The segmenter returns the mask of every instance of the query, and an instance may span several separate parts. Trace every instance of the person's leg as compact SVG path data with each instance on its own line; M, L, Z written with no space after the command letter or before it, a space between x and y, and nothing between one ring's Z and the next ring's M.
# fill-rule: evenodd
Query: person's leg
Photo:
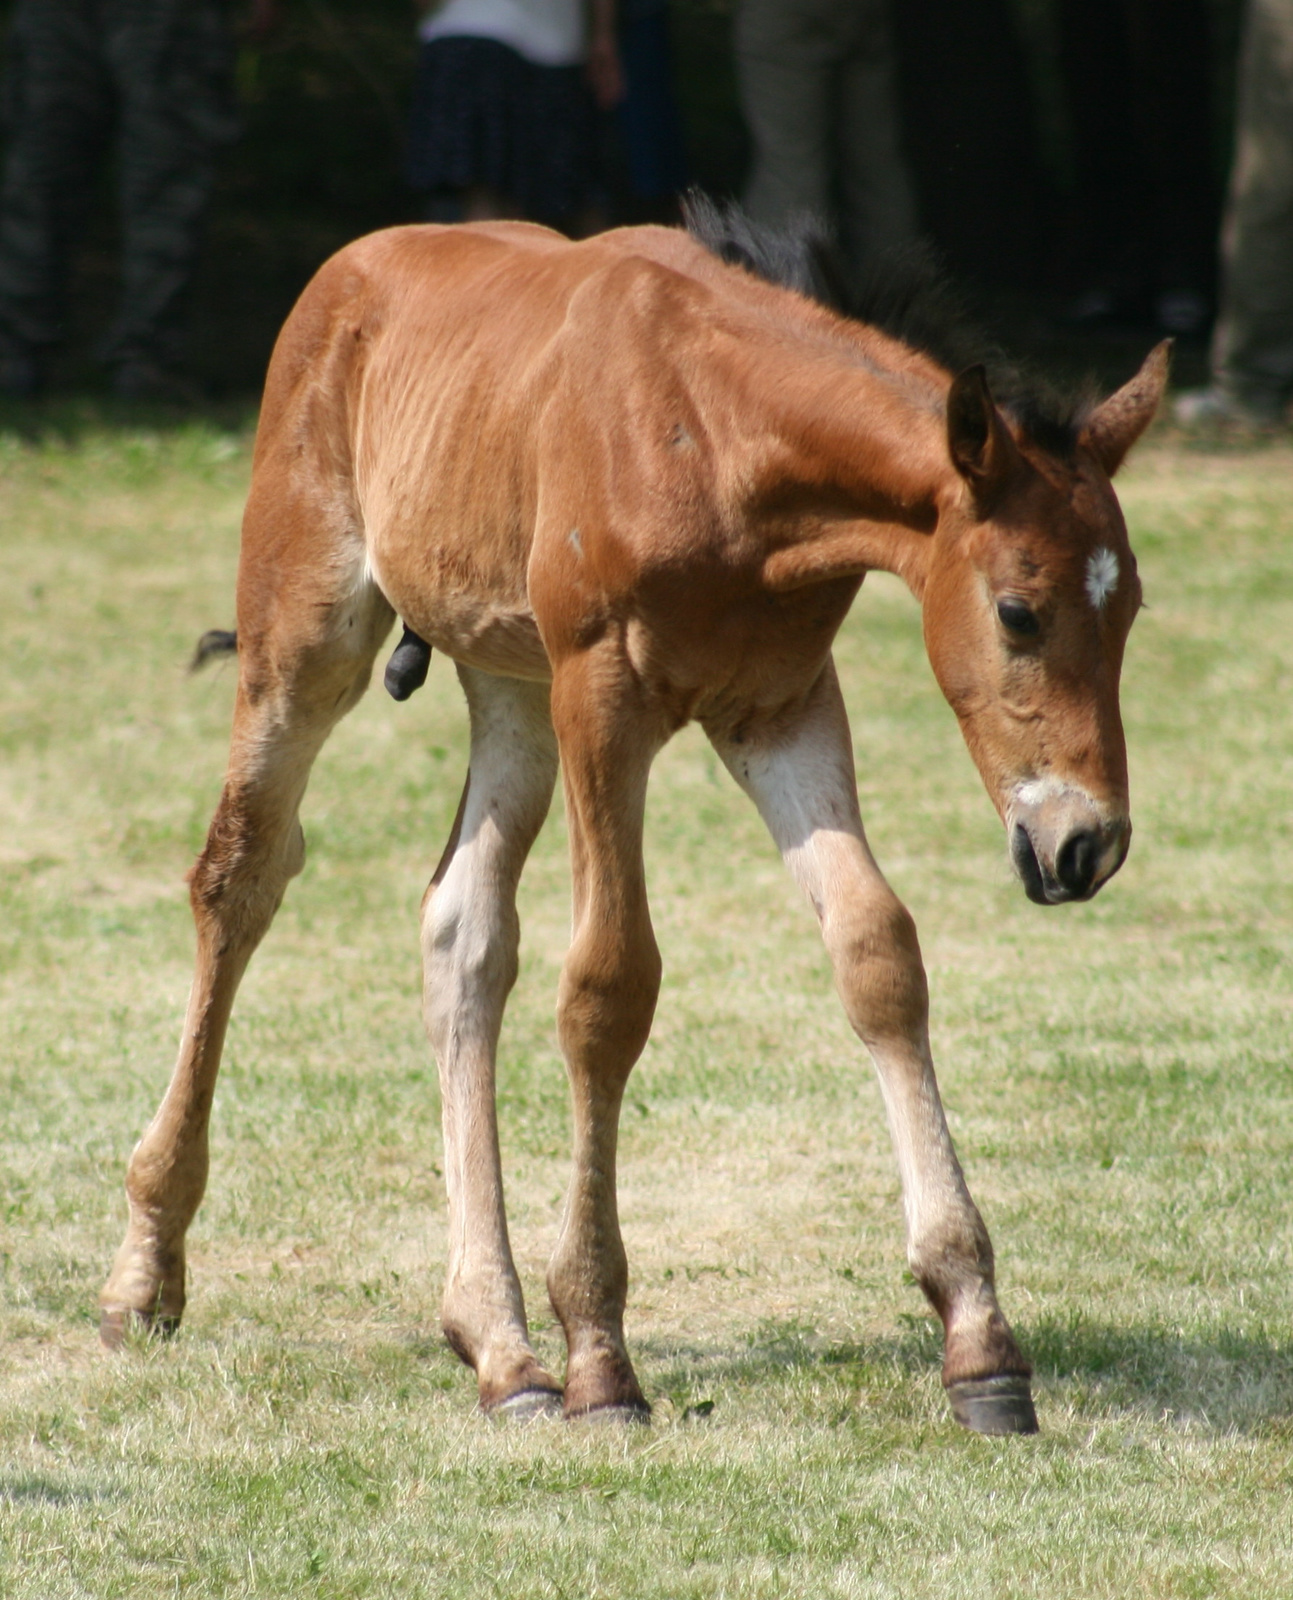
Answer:
M1064 255L1078 294L1067 311L1071 321L1092 323L1129 314L1144 291L1143 264L1136 259L1132 236L1146 204L1146 181L1136 114L1128 0L1058 0L1056 15L1059 72L1072 139L1075 191L1068 209Z
M887 5L881 0L848 0L853 39L838 82L838 159L841 246L853 270L858 273L869 258L913 243L919 234L913 188L902 147L893 40Z
M597 155L597 116L594 98L583 66L546 66L520 60L508 142L505 173L500 188L519 208L512 214L559 229L573 237L584 237L610 226L609 205Z
M1236 147L1222 240L1222 295L1212 354L1215 384L1220 393L1257 418L1278 421L1293 385L1293 0L1251 0L1241 55Z
M469 222L498 220L514 218L518 215L517 208L499 191L487 185L475 184L462 191L462 220Z
M830 119L840 45L830 27L823 24L813 7L796 0L745 0L737 16L735 42L741 107L753 142L753 164L745 196L746 207L754 221L778 225L805 211L823 217L832 216Z
M92 7L83 0L23 0L14 12L5 85L5 117L10 133L0 190L0 388L19 396L34 394L42 384L44 355L64 335L66 283L70 252L86 212L99 152L103 147L110 111L109 88L99 55Z
M222 7L206 0L119 0L105 8L107 52L120 100L120 200L122 239L122 279L120 311L103 344L103 358L115 370L114 386L128 397L149 397L145 391L160 390L185 356L184 300L196 266L202 228L215 179L217 151L237 133L231 90L232 45Z
M672 221L676 219L676 198L687 186L687 163L675 91L667 11L663 9L630 21L621 30L620 44L626 91L616 111L634 199Z
M1150 274L1155 318L1168 333L1186 334L1199 331L1206 323L1213 292L1215 243L1220 217L1219 195L1212 174L1213 121L1211 9L1208 0L1136 0L1131 16L1139 148L1143 151L1150 198L1136 222L1140 256Z

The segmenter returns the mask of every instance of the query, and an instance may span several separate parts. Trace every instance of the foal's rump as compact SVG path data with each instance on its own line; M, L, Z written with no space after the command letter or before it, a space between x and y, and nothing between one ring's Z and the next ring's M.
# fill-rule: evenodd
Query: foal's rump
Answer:
M488 410L483 382L464 381L485 318L468 290L506 246L436 228L395 229L357 241L326 262L299 298L276 343L267 378L244 526L239 576L239 632L245 655L288 614L294 619L292 650L346 652L360 611L387 630L395 610L428 641L450 648L433 602L438 590L451 614L462 609L452 598L492 591L524 600L524 557L499 566L497 541L481 538L499 482L477 471L474 497L461 493L474 462L444 443L465 422L479 438Z
M530 613L525 573L537 506L533 451L551 350L565 311L560 295L543 291L544 262L566 242L542 229L516 225L514 239L430 226L389 230L356 242L327 262L302 296L282 332L271 364L256 460L256 483L266 488L278 522L285 504L303 504L315 520L312 559L332 570L358 565L409 627L429 643L463 660L524 676L547 676L547 663Z

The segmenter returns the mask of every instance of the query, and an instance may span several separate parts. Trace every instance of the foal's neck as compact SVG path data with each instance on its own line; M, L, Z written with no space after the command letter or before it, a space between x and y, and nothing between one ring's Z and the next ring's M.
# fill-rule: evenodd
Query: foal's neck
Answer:
M750 520L768 539L763 581L779 591L872 569L895 572L919 594L922 587L926 538L937 524L940 506L957 479L948 455L944 401L949 379L934 363L870 329L860 328L854 344L835 357L814 354L767 386L768 432L752 478Z

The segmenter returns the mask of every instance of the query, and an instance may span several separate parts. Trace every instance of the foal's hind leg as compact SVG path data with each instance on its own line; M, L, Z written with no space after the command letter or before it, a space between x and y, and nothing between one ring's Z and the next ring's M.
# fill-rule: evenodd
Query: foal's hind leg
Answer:
M756 803L794 877L807 893L819 917L838 988L850 1021L872 1055L881 1083L902 1179L910 1267L944 1323L945 1338L944 1380L957 1419L980 1432L1035 1431L1027 1365L996 1302L990 1239L965 1183L941 1106L929 1045L927 986L912 919L883 879L866 844L859 815L850 734L833 666L829 664L803 707L767 726L708 730L724 762Z
M450 841L423 903L424 1017L440 1070L450 1246L442 1319L448 1342L477 1373L481 1408L519 1414L561 1407L561 1386L538 1362L529 1345L523 1298L510 1250L504 1204L495 1101L495 1058L504 1007L517 975L519 934L515 895L522 867L550 805L558 765L547 685L496 677L460 665L459 674L469 703L472 736L469 775Z
M245 600L240 580L240 674L228 769L220 801L189 883L198 939L196 966L177 1063L167 1093L130 1159L126 1183L129 1211L128 1231L100 1297L102 1339L114 1346L132 1324L170 1332L178 1325L185 1303L185 1234L204 1192L208 1165L207 1127L224 1036L237 985L305 855L297 812L314 758L334 724L360 699L393 614L381 595L354 572L354 591L336 593L337 567L320 566L295 584L263 591L263 610ZM250 565L244 544L244 581Z

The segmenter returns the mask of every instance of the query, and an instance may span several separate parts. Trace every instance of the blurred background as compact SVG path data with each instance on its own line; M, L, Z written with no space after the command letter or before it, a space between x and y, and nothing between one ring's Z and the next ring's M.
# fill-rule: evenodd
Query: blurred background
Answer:
M1215 302L1215 246L1231 149L1241 0L1123 6L1096 0L897 0L892 9L901 127L921 228L990 330L1015 348L1061 368L1120 380L1164 330L1179 334L1177 383L1205 376L1207 339ZM192 296L191 370L203 393L217 401L255 396L277 328L311 273L336 247L364 232L426 215L426 203L406 183L406 145L416 48L411 0L280 0L276 26L262 37L240 27L235 72L242 132L223 154ZM735 0L668 0L675 77L689 180L720 198L742 194L752 143L740 109L733 45ZM93 351L114 306L119 256L111 164L105 164L75 269L68 334L51 373L50 389L94 392L106 383ZM608 218L636 219L612 116L604 113L600 134ZM1157 13L1159 36L1110 45L1122 12ZM13 0L0 0L0 51L6 48ZM1154 258L1167 246L1177 255L1167 268Z

